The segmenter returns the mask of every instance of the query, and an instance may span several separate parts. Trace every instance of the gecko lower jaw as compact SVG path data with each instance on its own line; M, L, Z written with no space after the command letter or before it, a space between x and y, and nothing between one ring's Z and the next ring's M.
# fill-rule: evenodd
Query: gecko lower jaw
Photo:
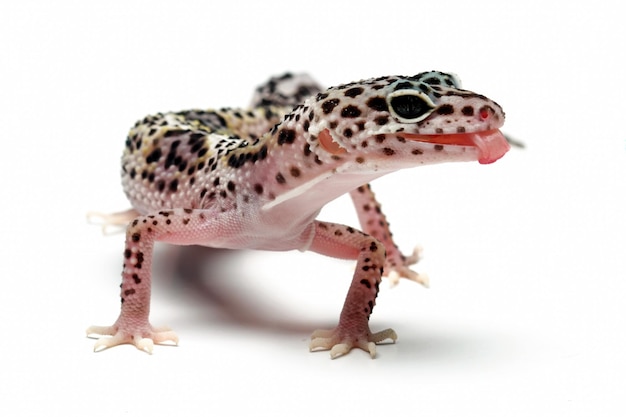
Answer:
M480 132L451 134L429 135L423 135L406 133L398 134L405 139L414 141L444 145L469 146L477 148L479 153L479 157L478 162L482 164L489 164L494 162L501 158L510 149L510 145L498 128Z

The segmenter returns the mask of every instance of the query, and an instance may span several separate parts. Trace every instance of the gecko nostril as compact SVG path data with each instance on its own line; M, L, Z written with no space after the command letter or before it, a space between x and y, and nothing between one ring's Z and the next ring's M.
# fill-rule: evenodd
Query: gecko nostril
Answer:
M479 116L482 120L486 120L494 113L493 109L488 106L483 106L479 111Z

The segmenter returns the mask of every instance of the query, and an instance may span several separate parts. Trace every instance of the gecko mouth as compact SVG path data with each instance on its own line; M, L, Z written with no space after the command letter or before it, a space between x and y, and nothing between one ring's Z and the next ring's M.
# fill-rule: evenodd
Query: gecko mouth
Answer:
M468 146L478 148L479 156L478 162L482 164L489 164L494 162L501 158L511 148L503 134L497 129L485 131L470 133L426 135L403 133L397 135L408 140L443 145Z

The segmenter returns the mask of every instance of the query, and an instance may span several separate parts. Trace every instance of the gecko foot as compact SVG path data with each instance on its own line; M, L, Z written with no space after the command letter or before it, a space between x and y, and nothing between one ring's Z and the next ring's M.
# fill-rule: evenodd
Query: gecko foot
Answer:
M89 212L86 214L88 223L101 226L103 235L111 235L122 231L125 229L129 222L136 218L139 214L135 209L129 209L125 211L114 213Z
M119 326L116 325L112 326L90 326L86 331L88 338L92 335L112 336L110 337L100 337L94 346L94 352L98 352L105 349L123 344L131 344L139 349L148 353L152 353L154 344L162 344L165 342L172 342L177 346L179 339L175 332L166 327L155 328L149 325L145 329L141 330L127 331L121 330Z
M422 247L414 247L413 253L409 256L404 257L402 264L398 265L399 264L386 265L384 269L383 276L388 278L392 287L398 284L401 278L407 279L419 283L425 287L429 287L429 279L427 275L423 273L417 273L408 267L417 263L421 258Z
M331 330L315 330L311 336L311 341L309 347L310 351L326 350L330 350L331 360L346 354L353 348L359 348L369 353L372 359L376 356L376 344L380 343L386 340L391 340L393 344L397 339L397 335L393 329L387 329L373 334L368 330L363 334L356 335L339 326Z

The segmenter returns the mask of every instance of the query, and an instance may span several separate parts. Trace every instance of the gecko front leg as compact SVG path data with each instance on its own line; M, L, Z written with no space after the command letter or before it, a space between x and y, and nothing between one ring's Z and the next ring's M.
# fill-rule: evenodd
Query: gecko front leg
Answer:
M208 235L220 233L210 226L208 213L202 210L176 209L174 210L165 210L149 215L137 217L127 226L121 289L121 311L119 317L112 326L92 326L87 329L87 335L97 334L113 336L109 338L100 338L93 348L97 351L122 344L133 344L139 349L151 353L154 345L169 341L178 344L178 336L167 328L154 328L149 321L151 285L151 270L154 241L161 241L182 244L199 243L205 231Z
M385 246L387 253L385 261L383 276L387 277L393 285L397 284L402 277L420 283L428 288L428 277L424 274L419 274L411 269L410 266L418 262L420 258L420 250L417 246L411 255L407 256L402 254L393 240L388 221L383 213L374 193L368 183L350 192L351 197L355 206L361 226L365 232L378 240Z
M310 350L330 350L331 359L345 354L355 347L365 350L374 358L376 354L376 344L389 339L394 342L398 338L394 330L388 329L373 334L369 328L369 318L373 310L378 293L385 260L385 247L374 238L350 227L316 221L315 226L315 236L309 249L318 253L342 259L357 259L357 266L340 317L337 327L331 330L316 330L311 337Z

